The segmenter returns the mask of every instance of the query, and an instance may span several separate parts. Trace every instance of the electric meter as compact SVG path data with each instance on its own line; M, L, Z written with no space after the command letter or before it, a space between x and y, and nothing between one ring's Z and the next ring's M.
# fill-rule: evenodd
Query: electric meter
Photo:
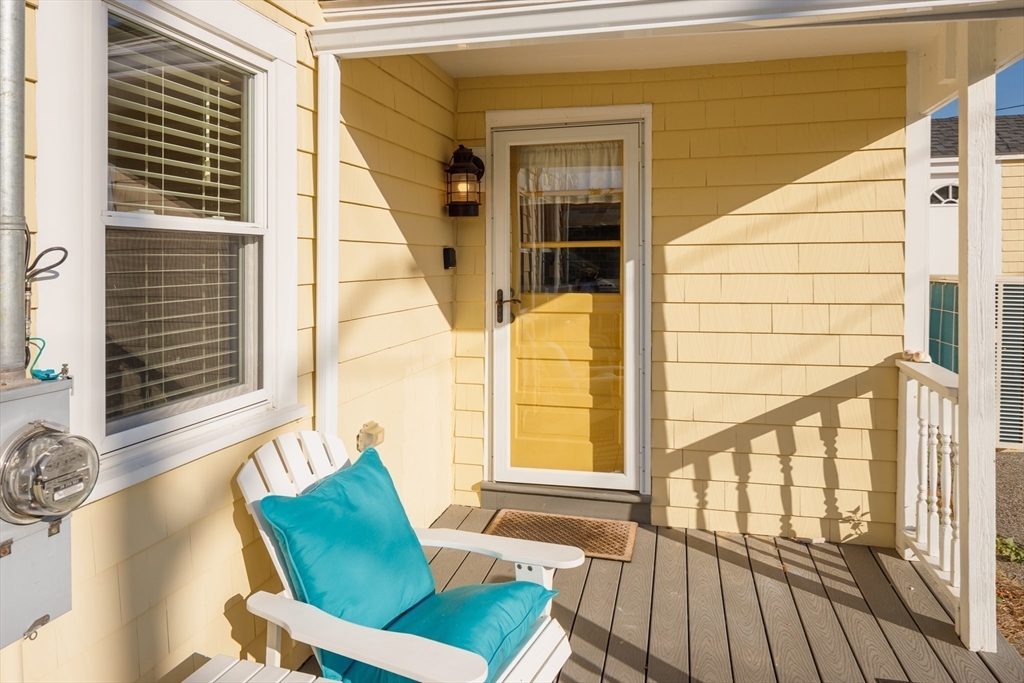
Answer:
M15 524L24 525L63 517L84 503L96 485L99 469L99 457L96 449L88 439L70 434L67 427L43 419L28 424L9 438L0 455L0 519Z

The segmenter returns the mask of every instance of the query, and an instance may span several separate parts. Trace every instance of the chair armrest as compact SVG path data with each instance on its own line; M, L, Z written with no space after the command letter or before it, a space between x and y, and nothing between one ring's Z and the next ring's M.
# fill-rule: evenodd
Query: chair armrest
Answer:
M584 552L576 547L495 536L449 529L415 529L422 546L449 548L477 553L513 562L555 569L569 568L581 565L584 560Z
M415 635L390 632L358 625L333 616L313 606L282 596L261 591L251 595L246 604L250 612L284 628L294 640L356 660L423 683L446 683L450 682L481 683L487 679L488 663L478 654L440 643Z

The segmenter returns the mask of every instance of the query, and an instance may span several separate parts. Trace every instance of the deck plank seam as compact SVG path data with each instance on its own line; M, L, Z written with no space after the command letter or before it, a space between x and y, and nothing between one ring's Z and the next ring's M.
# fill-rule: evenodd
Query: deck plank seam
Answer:
M800 626L805 638L807 638L808 631L791 582L790 575L787 565L782 556L779 549L776 538L770 538L770 544L774 549L784 573L786 577L786 585L790 591L790 597L793 602L795 610ZM810 653L811 659L814 664L819 680L826 681L827 679L822 673L822 668L818 661L818 657L815 652L815 648L811 646L810 640L808 638L808 648ZM776 670L776 675L778 679L778 673Z
M623 562L616 560L607 560L611 562L619 562L619 569L617 579L615 583L615 595L612 601L612 613L611 618L608 623L607 636L604 647L604 657L601 664L601 673L600 680L604 682L604 676L608 660L608 653L610 646L616 615L616 609L618 602L623 574L622 568ZM582 592L581 594L581 602L582 600Z
M736 674L732 656L732 638L730 635L729 620L726 614L724 595L725 586L722 581L722 577L721 564L722 560L719 554L719 541L718 532L713 532L715 555L715 567L717 571L719 587L718 596L721 603L721 612L723 616L722 622L725 626L726 642L726 652L730 654L728 657L731 680L736 681Z
M764 603L758 586L758 582L754 579L754 589L757 600L758 610L761 615L762 624L765 629L765 635L771 660L773 671L776 677L776 680L780 680L778 668L776 665L777 659L776 653L773 648L772 639L769 637L767 624L768 618L764 611ZM753 576L754 571L753 566L753 561L750 557L750 549L746 542L748 534L743 534L744 544L746 547L748 555L748 563Z
M840 556L847 567L847 571L852 579L856 588L861 597L864 604L872 618L879 626L879 630L883 638L890 649L897 664L903 672L904 678L908 681L912 680L910 675L900 658L895 654L896 650L885 629L881 628L881 624L876 614L875 614L860 585L855 574L849 568L844 556L840 552ZM836 613L837 619L852 650L853 645L841 620L838 619L838 613ZM854 657L860 667L866 681L870 681L871 679L868 672L861 666L859 658ZM814 553L808 552L816 570L821 578L821 573L818 567L817 562L814 558ZM829 601L835 613L835 607L829 595ZM828 592L826 588L826 596Z
M839 616L832 598L827 589L817 563L814 558L814 554L810 552L810 548L807 548L807 555L822 587L825 596L831 610L847 643L847 645L853 655L854 660L861 671L864 680L870 682L872 678L868 670L866 670L858 657L854 648L854 643L847 632L842 620ZM902 671L902 664L899 665Z
M660 535L660 527L655 527L654 549L652 559L651 586L650 590L651 598L651 608L648 613L647 634L647 641L644 662L643 681L647 681L650 662L651 631L653 623L653 610L655 592L657 560L658 552L658 542Z
M953 671L935 647L931 640L921 629L920 624L911 605L905 600L901 590L896 585L893 581L893 579L879 560L873 546L870 550L870 555L877 564L882 575L888 583L910 617L915 626L924 637L925 642L932 651L939 663L947 673L951 680L956 681L958 680L957 672Z

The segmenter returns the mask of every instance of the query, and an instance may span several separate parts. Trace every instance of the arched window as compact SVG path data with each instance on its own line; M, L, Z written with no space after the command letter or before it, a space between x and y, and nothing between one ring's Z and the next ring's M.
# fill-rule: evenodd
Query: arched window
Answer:
M954 205L958 204L959 189L957 185L947 185L938 188L933 191L930 198L930 204L935 205Z

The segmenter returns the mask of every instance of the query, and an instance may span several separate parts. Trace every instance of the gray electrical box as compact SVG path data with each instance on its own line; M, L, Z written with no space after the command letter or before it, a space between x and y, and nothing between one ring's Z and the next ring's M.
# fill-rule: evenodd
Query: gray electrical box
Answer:
M0 519L0 649L24 637L44 624L71 610L71 578L70 515L55 521L42 521L29 524L12 524ZM70 420L70 395L72 379L42 382L38 384L0 391L0 447L6 447L27 424L41 420L67 426Z

